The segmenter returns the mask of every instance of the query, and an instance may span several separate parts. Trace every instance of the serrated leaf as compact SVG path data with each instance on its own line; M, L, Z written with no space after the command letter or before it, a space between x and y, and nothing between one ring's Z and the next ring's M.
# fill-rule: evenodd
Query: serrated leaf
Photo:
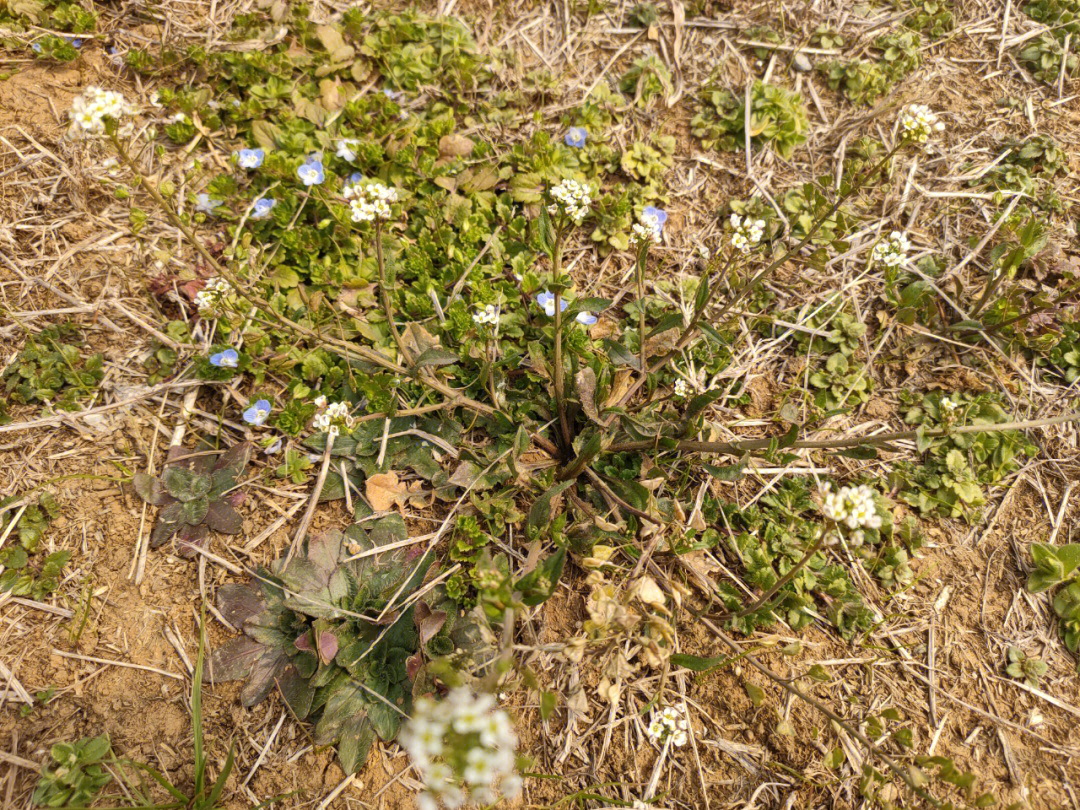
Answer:
M562 572L565 563L566 553L565 548L558 548L554 553L539 563L535 569L520 579L514 584L514 589L520 592L522 601L526 605L532 607L543 603L553 594Z

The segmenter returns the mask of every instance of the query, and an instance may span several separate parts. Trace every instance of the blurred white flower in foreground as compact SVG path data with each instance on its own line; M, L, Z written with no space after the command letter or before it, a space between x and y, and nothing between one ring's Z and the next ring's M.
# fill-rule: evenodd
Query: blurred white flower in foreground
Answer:
M412 718L403 728L399 739L425 784L425 791L416 798L420 810L436 810L440 804L456 809L466 802L490 804L502 798L511 799L521 791L521 779L514 771L517 740L508 714L497 706L491 695L474 695L470 689L458 686L439 702L425 696L416 701Z

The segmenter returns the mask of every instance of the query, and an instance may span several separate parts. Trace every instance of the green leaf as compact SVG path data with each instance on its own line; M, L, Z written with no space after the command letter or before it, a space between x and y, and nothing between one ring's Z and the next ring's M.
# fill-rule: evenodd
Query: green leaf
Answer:
M582 474L586 468L600 452L602 447L602 434L598 431L593 431L584 442L578 454L573 461L559 474L559 478L573 480Z
M553 258L555 242L555 236L550 216L546 206L541 204L541 206L536 228L538 245L542 252L550 258Z
M180 501L190 501L207 495L211 488L211 480L209 476L195 472L180 466L172 465L166 467L163 473L162 480L165 488L170 495Z
M422 352L416 360L414 368L435 367L448 365L459 362L460 358L456 353L440 347L433 347Z
M144 472L136 472L133 478L133 485L137 493L145 501L151 505L162 506L167 502L169 496L165 489L161 480Z
M702 657L685 654L674 654L669 658L672 665L692 670L698 672L705 672L713 670L723 666L732 659L728 656Z
M514 589L521 593L522 602L529 607L537 606L547 600L554 592L565 564L566 552L565 548L558 548L554 553L538 564L536 568L515 583Z
M546 527L550 522L552 517L552 502L574 483L574 478L557 484L546 491L535 501L528 514L526 527L527 535L531 538L539 534L542 528Z

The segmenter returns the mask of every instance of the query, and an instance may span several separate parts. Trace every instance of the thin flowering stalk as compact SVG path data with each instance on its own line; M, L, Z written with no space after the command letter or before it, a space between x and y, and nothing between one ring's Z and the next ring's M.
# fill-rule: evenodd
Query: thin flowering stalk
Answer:
M643 377L649 374L646 353L646 335L645 331L646 321L646 316L644 303L645 299L645 291L644 270L650 241L644 239L640 247L635 270L637 289L637 298L639 313L639 330L638 334L639 344L639 362L641 373Z
M413 363L412 356L396 326L387 286L383 248L381 237L382 233L382 221L377 219L375 227L375 237L381 304L391 333L403 360L410 367Z
M737 304L760 285L767 277L805 247L821 227L839 210L843 203L855 193L891 159L907 142L901 139L878 163L868 169L864 169L847 190L839 195L827 213L818 218L800 241L746 282L723 306L713 320L720 321ZM707 298L678 341L675 348L666 355L650 370L633 384L614 407L621 407L640 389L650 375L661 370L669 361L679 354L689 341L698 322L714 298L720 285L716 284L710 287ZM724 274L734 260L734 253L724 268Z
M562 236L560 228L556 235L553 251L554 323L554 382L556 402L561 433L565 449L569 452L572 442L572 438L566 412L562 350L562 311L560 282L562 271Z

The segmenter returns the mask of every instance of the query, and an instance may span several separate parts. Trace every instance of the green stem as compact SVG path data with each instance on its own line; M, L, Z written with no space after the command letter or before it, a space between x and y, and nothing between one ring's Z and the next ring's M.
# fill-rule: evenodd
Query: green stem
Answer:
M564 389L565 379L562 352L562 321L561 290L560 286L562 271L562 237L560 228L560 233L556 240L553 252L554 322L554 387L561 434L563 439L564 448L568 453L572 443L572 438L566 413L565 393Z
M387 320L388 327L402 358L407 366L411 366L413 362L411 355L398 331L394 320L393 311L389 295L385 271L385 262L382 241L382 222L377 222L375 228L376 251L379 277L380 298L384 314Z

